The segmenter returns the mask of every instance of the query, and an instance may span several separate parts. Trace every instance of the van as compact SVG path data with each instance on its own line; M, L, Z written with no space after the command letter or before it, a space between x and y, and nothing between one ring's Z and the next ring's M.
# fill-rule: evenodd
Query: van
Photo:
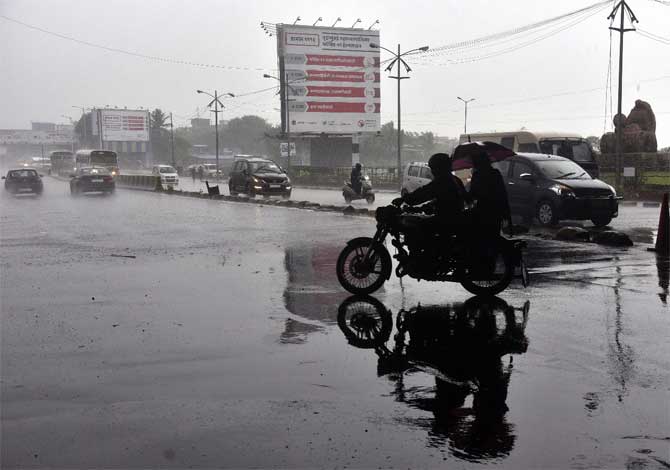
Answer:
M179 181L177 170L173 167L169 165L160 164L158 165L154 165L152 169L152 175L160 177L161 185L165 188L174 188L178 185Z
M431 170L426 162L410 162L405 168L403 172L401 194L403 196L414 191L418 188L427 184L433 180L433 176Z
M577 134L569 133L522 131L460 134L459 144L466 143L472 141L489 141L498 143L517 152L556 155L570 159L587 171L592 178L599 178L599 168L595 158L595 154L590 144L584 138Z

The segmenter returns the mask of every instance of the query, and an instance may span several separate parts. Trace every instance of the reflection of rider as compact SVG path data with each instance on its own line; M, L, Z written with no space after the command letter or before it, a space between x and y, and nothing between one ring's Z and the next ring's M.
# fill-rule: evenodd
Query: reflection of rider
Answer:
M512 371L512 362L502 361L504 355L526 353L529 342L525 334L529 304L517 310L499 298L474 297L462 304L418 306L407 311L401 310L396 321L397 329L391 350L384 344L391 336L392 318L384 307L360 298L348 298L339 309L338 322L345 333L343 326L360 331L349 331L347 337L367 338L363 347L370 347L375 343L375 351L379 356L378 373L394 381L394 398L413 407L433 413L435 420L418 419L409 421L429 431L431 445L450 445L453 455L466 460L499 458L509 455L515 443L514 427L506 421L508 387ZM423 371L435 376L435 388L405 387L404 376ZM388 328L374 324L374 317L388 323ZM466 407L466 398L473 394L472 407ZM496 320L504 317L504 328ZM522 311L522 317L518 319L516 311ZM342 316L348 316L351 320L347 323ZM354 307L354 311L347 311L348 307Z
M421 204L434 199L436 215L431 224L437 229L443 229L448 226L457 225L460 221L464 207L464 200L465 190L463 184L459 178L452 174L452 162L448 155L443 153L437 153L430 157L428 164L434 177L432 181L410 193L393 200L394 205L405 203L412 206Z
M354 190L356 194L360 194L362 187L362 166L360 163L356 163L351 172L351 186L353 190Z

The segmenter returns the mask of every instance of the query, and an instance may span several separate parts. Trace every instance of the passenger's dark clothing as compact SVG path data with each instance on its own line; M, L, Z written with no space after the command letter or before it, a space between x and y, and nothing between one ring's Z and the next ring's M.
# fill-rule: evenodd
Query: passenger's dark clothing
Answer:
M361 170L354 167L351 172L351 184L352 188L357 194L361 194L362 184L362 172Z
M490 234L498 234L500 230L502 220L510 220L510 210L506 188L503 178L499 171L494 168L487 168L478 170L473 173L468 198L477 202L473 211L473 222L481 229Z

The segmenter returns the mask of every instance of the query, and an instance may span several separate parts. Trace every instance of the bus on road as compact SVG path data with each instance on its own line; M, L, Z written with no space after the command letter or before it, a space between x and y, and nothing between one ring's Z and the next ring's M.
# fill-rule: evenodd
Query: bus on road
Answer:
M65 177L72 173L74 169L74 155L72 152L64 150L59 150L50 152L49 159L51 164L50 173Z
M78 150L75 155L75 163L76 168L91 167L103 167L109 170L112 176L115 176L119 174L118 157L115 152L107 150L95 150L85 149L83 150Z

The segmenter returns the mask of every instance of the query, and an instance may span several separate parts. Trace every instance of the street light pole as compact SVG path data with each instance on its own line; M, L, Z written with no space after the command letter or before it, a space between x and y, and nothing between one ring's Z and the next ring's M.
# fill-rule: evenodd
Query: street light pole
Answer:
M218 117L218 113L222 111L217 107L226 108L219 99L221 95L219 95L217 90L214 91L214 95L204 91L200 90L196 90L198 94L206 94L214 99L206 106L210 107L214 104L214 110L209 110L215 113L215 135L216 143L215 141L216 163L216 175L217 181L219 178L219 140ZM235 95L231 93L225 93L224 96L235 97Z
M290 170L291 160L291 143L290 124L290 120L289 101L293 101L288 98L288 89L293 89L285 80L283 84L279 78L268 74L264 74L263 77L266 78L270 78L276 80L280 83L280 88L283 85L283 93L284 99L286 131L287 147L287 172L291 171Z
M465 107L464 126L464 134L467 134L467 107L468 103L475 100L475 98L467 99L467 100L460 97L458 97L456 98L464 102Z
M171 150L172 164L176 169L176 164L174 150L174 138L173 125L173 121L172 112L170 112L170 123L171 143Z
M625 0L621 0L614 8L608 17L613 23L617 12L620 8L620 27L618 28L611 26L608 29L620 32L619 70L618 77L618 97L617 116L614 120L619 122L618 126L615 121L616 142L616 168L615 183L617 191L623 192L621 178L623 154L623 145L622 141L623 127L621 123L622 109L622 86L623 64L623 53L624 33L630 31L635 31L635 28L624 28L624 16L627 11L631 21L631 25L638 21L633 12Z
M394 58L386 68L385 71L392 71L393 66L397 64L397 76L390 76L388 77L397 80L397 119L398 123L397 148L397 166L398 188L400 192L402 189L402 180L401 176L402 172L402 160L401 156L402 144L401 110L400 80L411 78L408 76L401 76L400 64L402 63L407 73L408 73L412 70L402 57L414 52L426 52L430 47L424 46L401 53L400 44L397 45L397 53L382 46L372 43L371 42L370 47L382 49L388 52L394 56Z

